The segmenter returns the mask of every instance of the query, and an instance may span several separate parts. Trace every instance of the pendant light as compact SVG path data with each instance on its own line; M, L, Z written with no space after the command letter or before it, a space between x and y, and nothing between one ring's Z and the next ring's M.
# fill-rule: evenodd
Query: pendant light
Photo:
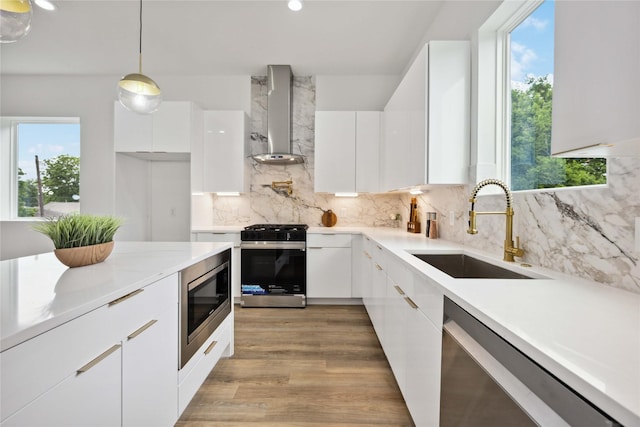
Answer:
M126 75L118 82L118 94L120 103L129 110L141 114L149 114L157 110L162 100L161 90L157 84L150 78L142 74L142 0L140 0L139 45L139 72Z
M31 28L32 8L30 0L0 0L0 43L11 43L16 41L27 35Z

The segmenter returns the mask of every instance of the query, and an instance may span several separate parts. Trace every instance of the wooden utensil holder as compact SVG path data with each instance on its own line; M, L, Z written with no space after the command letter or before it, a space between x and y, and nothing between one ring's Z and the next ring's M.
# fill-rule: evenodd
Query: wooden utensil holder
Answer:
M421 231L421 223L419 222L413 222L409 221L411 222L407 222L407 232L414 233L420 233Z

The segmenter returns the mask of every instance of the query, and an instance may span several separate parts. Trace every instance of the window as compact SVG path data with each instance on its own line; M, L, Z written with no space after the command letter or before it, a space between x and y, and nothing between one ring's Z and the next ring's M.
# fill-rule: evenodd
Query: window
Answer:
M554 26L554 1L548 0L541 2L529 2L524 11L525 18L515 19L515 25L507 25L504 33L505 64L508 68L507 77L508 89L504 91L507 98L503 103L510 110L506 117L507 128L505 132L510 143L504 145L508 151L504 154L508 164L506 169L512 190L525 190L601 184L606 184L606 160L601 158L593 159L570 159L554 158L550 156L552 120Z
M78 118L2 118L2 140L10 142L2 147L2 218L7 219L30 217L53 217L80 211L80 126Z

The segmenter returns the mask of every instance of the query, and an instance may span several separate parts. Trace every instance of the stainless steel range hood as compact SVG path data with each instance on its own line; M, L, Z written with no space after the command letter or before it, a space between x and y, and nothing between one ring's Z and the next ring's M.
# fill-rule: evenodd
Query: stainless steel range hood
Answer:
M267 125L268 153L252 156L257 162L267 164L284 165L304 163L302 155L292 154L292 107L292 93L293 77L290 65L268 65L267 70Z

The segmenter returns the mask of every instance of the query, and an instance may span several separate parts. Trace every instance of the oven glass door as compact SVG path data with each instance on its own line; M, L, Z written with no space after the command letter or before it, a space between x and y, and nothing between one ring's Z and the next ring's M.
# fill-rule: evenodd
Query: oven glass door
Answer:
M195 280L188 285L188 300L187 333L190 338L206 320L220 307L229 300L229 263L227 262L201 277Z
M241 286L243 294L262 295L283 295L306 294L306 253L304 243L296 248L285 248L275 245L259 248L241 248Z

